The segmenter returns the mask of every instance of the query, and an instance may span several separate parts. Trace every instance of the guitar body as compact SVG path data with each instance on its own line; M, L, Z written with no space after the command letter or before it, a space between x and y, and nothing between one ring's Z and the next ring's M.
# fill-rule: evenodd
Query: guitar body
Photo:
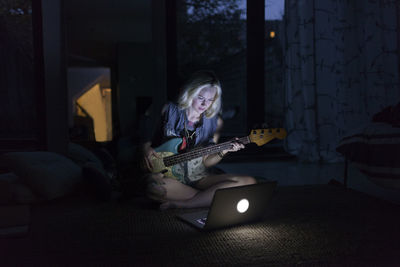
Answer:
M174 155L178 154L178 150L179 146L182 142L182 138L174 138L164 143L155 149L159 158L152 156L151 160L153 167L152 173L156 173L164 171L164 176L176 179L182 181L184 181L185 172L183 164L177 164L172 166L166 167L163 161L163 158ZM202 162L202 157L200 157L187 161L188 165L188 175L191 179L196 180L203 177L205 172L205 168Z
M174 166L167 167L164 165L163 158L165 157L174 155L178 153L178 148L183 139L180 138L174 138L164 143L155 149L157 153L158 158L154 156L151 159L152 165L153 163L153 168L152 173L156 173L167 170L167 172L163 174L167 177L174 177L172 173L172 169Z
M162 172L167 177L174 178L184 183L187 183L198 180L208 175L205 167L203 163L203 156L232 148L232 142L239 142L243 144L254 143L261 146L276 138L281 139L286 138L286 130L282 128L276 128L272 129L257 129L251 130L250 135L237 139L218 144L213 145L202 148L200 147L184 153L178 153L179 146L182 142L182 138L173 138L156 148L155 151L159 157L152 156L151 161L153 165L152 173L157 173Z

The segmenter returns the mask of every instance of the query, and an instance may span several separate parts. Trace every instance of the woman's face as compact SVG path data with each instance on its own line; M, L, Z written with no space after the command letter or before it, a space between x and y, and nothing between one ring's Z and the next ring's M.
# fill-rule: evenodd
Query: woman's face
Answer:
M198 95L194 97L192 104L192 108L198 113L201 114L207 110L210 107L214 100L216 95L216 88L212 87L205 87L200 91Z

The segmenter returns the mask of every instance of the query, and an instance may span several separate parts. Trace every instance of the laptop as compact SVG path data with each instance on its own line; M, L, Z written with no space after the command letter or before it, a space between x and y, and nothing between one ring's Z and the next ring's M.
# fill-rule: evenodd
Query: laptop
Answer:
M215 193L209 210L205 210L193 212L189 212L176 215L182 220L200 229L209 230L247 223L258 220L264 215L277 183L276 181L270 181L268 182L261 182L257 184L218 189Z

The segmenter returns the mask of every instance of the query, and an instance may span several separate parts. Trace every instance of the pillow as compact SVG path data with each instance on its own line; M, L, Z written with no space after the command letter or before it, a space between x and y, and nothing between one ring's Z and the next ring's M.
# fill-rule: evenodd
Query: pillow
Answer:
M51 152L37 151L39 152L12 152L1 155L1 160L7 164L9 170L13 172L36 193L49 200L64 196L74 191L75 188L82 182L81 169L78 165L71 160L59 154Z
M20 179L19 178L15 173L11 172L6 172L8 173L4 173L0 174L0 182L11 184L11 183L15 183L19 182Z
M336 149L340 153L348 160L351 162L374 183L384 187L400 189L400 128L384 123L372 123L355 133L353 133L343 137Z
M0 203L3 204L9 203L26 204L33 203L39 201L39 199L32 191L28 186L21 182L21 179L15 174L11 172L8 173L0 174Z
M35 195L31 189L26 184L22 183L15 183L10 185L10 189L12 196L12 201L13 203L22 204L29 204L33 203L40 202L42 199Z
M12 202L12 193L10 189L10 184L18 179L18 178L15 174L11 173L7 173L5 174L1 174L0 177L0 204L6 204Z
M101 161L94 153L82 146L75 143L69 143L68 146L68 154L67 156L80 166L82 167L87 163L92 163L96 165L96 167L103 169L103 165Z

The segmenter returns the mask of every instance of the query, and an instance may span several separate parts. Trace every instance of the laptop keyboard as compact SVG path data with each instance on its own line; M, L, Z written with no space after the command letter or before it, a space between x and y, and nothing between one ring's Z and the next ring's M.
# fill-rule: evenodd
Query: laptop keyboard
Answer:
M198 219L197 218L197 222L203 225L205 225L205 223L207 219L207 217L202 218Z

